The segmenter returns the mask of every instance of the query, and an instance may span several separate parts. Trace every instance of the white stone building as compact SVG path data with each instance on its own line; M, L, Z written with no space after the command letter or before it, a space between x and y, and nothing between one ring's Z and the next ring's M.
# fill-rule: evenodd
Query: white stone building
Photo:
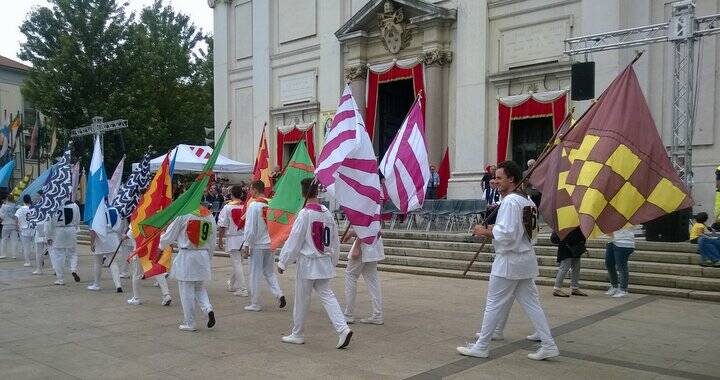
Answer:
M318 153L323 141L323 127L333 115L345 81L349 81L361 109L370 108L365 121L372 126L376 150L381 156L421 85L426 99L425 114L431 162L438 162L449 147L451 165L450 198L479 196L479 182L485 165L506 157L521 162L542 149L558 119L567 107L575 106L578 114L589 102L571 102L569 98L557 98L570 88L570 58L563 54L565 38L668 21L670 11L669 0L372 0L208 0L214 11L215 51L215 126L220 129L231 118L234 126L224 150L231 158L246 162L253 161L265 122L272 160L282 165L298 138L308 137ZM707 37L699 44L700 60L694 155L696 211L712 211L714 192L714 169L720 162L720 144L716 144L720 119L720 49L718 37ZM661 43L650 46L635 67L657 125L666 143L670 141L671 60L669 44ZM594 53L572 59L596 61L595 96L634 58L634 49ZM517 103L520 94L544 101L558 100L549 109L512 117L504 128L500 120L502 105ZM720 13L720 0L697 0L696 15ZM394 64L406 69L397 68L382 74Z

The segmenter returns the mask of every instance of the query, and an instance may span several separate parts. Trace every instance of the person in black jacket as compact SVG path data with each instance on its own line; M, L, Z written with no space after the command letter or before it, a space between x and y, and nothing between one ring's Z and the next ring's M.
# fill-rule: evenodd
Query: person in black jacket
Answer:
M558 244L557 261L559 264L559 269L555 281L553 295L559 297L568 297L570 296L562 291L563 280L567 274L571 269L571 294L578 296L587 296L587 294L579 290L579 282L582 254L587 252L586 245L586 239L579 227L569 233L562 241L555 231L551 234L551 243Z

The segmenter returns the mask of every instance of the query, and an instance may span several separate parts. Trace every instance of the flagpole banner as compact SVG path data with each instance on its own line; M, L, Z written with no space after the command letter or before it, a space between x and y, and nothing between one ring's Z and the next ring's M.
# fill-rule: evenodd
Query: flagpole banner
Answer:
M129 218L136 208L143 192L148 188L150 181L150 154L145 154L139 165L134 168L125 182L120 185L114 198L111 202L112 207L116 208L120 216L124 218Z
M360 239L367 244L373 244L380 231L380 201L381 193L377 162L370 138L364 124L361 114L353 97L350 87L346 85L330 129L327 131L326 142L321 152L315 172L317 179L325 188L327 192L336 199Z
M41 199L36 203L34 203L31 210L30 219L34 224L45 221L53 212L64 207L65 203L70 200L71 194L71 150L68 148L55 165L53 165L51 173L42 189L43 194Z
M387 150L380 164L380 169L385 179L384 184L389 198L403 215L417 209L423 205L430 175L425 128L421 106L421 97L418 97L414 103L400 128Z
M269 158L269 150L267 141L265 128L263 128L260 142L253 169L253 180L260 180L266 185L266 196L271 193L272 189L271 179L270 178L271 172Z
M685 186L672 166L667 152L655 125L633 68L630 64L610 85L583 117L561 137L546 159L539 164L529 181L544 193L542 202L554 202L540 207L548 223L554 223L554 229L565 234L578 225L586 237L592 237L613 232L628 226L641 224L673 212L691 207L694 203Z
M448 186L451 173L450 167L449 152L449 146L445 152L443 158L438 167L438 173L440 177L440 183L437 190L437 199L445 199L447 196Z
M300 141L283 175L275 186L275 196L268 202L267 223L268 231L271 238L271 250L276 249L283 244L288 238L294 221L297 214L304 205L305 201L301 189L301 181L306 178L310 178L314 177L314 167L306 146L304 141Z
M108 189L109 193L108 198L108 202L112 202L117 194L117 192L121 183L123 172L124 167L125 155L123 156L117 165L110 180L108 182Z
M16 164L15 160L12 160L7 163L1 168L0 169L0 187L3 187L8 188L9 186L9 181L11 177Z
M104 167L104 161L100 137L95 135L94 149L89 171L85 201L84 216L84 222L92 230L101 235L106 235L108 223L106 219L107 209L108 183Z

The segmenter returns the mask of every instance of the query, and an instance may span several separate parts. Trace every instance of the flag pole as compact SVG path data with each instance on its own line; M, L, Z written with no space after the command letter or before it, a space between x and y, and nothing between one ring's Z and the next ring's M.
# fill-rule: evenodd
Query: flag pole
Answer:
M519 182L515 186L511 192L517 192L530 177L538 166L547 158L554 145L553 143L558 136L561 128L558 128L553 135L538 158L535 165L531 167ZM463 273L463 277L467 275L468 272L483 250L486 245L491 239L484 237L482 239L481 245L470 262L467 265ZM569 132L583 119L594 106L597 102L593 102L583 113L560 138L564 137ZM486 216L485 220L489 219L497 213L500 207L496 207ZM568 113L563 121L560 125L564 124L572 114ZM487 223L482 223L486 226L487 226Z

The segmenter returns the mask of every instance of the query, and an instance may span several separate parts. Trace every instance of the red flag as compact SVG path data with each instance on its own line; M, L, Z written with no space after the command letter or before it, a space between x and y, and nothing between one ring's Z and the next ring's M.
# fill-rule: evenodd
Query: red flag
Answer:
M264 127L253 171L253 180L261 180L265 184L266 190L266 197L272 190L272 184L270 178L271 172L269 162L269 154L267 141L265 133L265 129Z
M436 194L437 199L446 199L447 195L448 186L450 175L449 147L447 147L444 156L438 168L438 174L440 178L439 185L437 189Z

